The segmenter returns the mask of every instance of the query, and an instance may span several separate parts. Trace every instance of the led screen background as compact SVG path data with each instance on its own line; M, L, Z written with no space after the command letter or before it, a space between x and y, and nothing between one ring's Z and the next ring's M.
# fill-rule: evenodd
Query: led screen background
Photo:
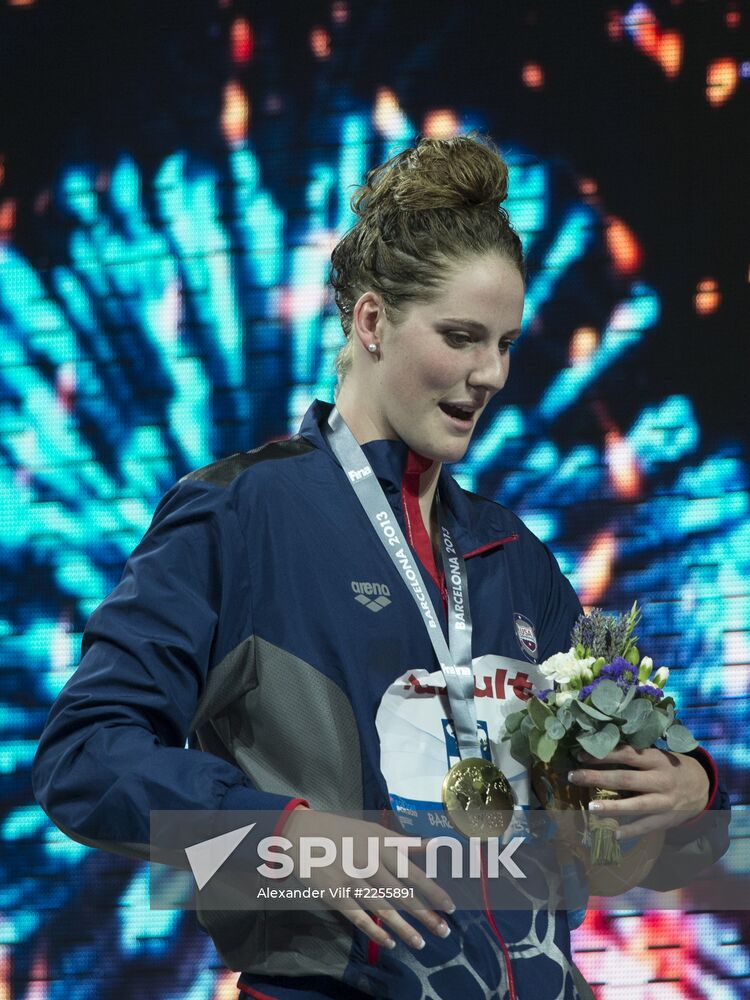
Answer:
M333 360L342 335L325 283L330 247L352 221L347 199L366 170L422 133L440 136L479 127L497 138L512 165L508 207L527 248L529 277L524 336L513 354L510 382L485 418L457 474L463 483L512 507L552 547L585 603L624 610L637 596L645 606L642 647L671 668L683 713L719 763L735 804L747 803L750 762L747 429L747 139L750 12L741 3L404 3L78 2L11 0L0 10L0 633L3 880L0 886L0 996L27 998L147 997L210 1000L235 996L234 981L188 915L149 911L146 867L74 844L58 833L31 800L29 766L49 704L74 668L86 617L117 581L162 492L187 470L293 430L312 397L333 398ZM579 964L600 997L744 997L750 989L750 923L742 913L591 914L575 936Z

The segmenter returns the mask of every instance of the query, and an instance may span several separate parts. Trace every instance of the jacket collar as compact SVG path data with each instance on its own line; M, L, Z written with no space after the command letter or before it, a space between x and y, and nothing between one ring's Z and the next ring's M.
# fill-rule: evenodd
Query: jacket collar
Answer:
M490 548L496 543L513 540L517 537L517 523L511 514L501 506L485 501L477 504L476 498L462 490L443 464L438 485L443 514L454 536L458 550L465 555ZM362 445L363 450L386 495L392 503L400 507L404 474L424 471L430 461L410 450L402 440L376 440ZM315 400L304 416L299 433L317 447L326 452L336 461L323 434L323 429L333 408L332 404Z

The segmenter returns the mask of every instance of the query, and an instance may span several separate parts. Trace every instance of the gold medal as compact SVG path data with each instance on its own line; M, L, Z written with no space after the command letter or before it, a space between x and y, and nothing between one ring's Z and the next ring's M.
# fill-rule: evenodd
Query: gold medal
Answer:
M504 773L489 760L473 757L461 760L452 766L446 775L442 787L442 800L447 815L454 828L467 837L473 836L483 838L502 835L509 824L515 800L513 791Z

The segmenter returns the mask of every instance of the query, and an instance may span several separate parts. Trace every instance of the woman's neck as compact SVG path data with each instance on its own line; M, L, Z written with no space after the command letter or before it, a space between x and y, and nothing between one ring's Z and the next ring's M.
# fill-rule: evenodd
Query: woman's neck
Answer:
M369 419L363 408L356 405L356 393L351 390L353 381L350 375L342 385L336 399L336 406L356 440L361 445L377 440L390 439L374 420ZM435 506L435 497L441 466L440 462L434 461L420 477L419 492L419 503L424 525L435 547L438 541L437 530L437 520ZM399 440L394 434L393 439Z

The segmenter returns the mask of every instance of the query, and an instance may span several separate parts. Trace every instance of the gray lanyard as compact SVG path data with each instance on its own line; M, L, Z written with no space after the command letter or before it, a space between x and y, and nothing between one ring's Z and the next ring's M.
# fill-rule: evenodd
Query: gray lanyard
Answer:
M409 547L402 538L399 526L385 496L362 450L335 406L329 417L326 438L348 479L370 522L419 609L445 680L460 758L480 757L474 698L474 679L471 650L471 619L468 598L467 578L464 561L456 549L449 531L441 522L438 502L438 517L442 559L448 595L448 619L450 646L446 642L420 572Z

